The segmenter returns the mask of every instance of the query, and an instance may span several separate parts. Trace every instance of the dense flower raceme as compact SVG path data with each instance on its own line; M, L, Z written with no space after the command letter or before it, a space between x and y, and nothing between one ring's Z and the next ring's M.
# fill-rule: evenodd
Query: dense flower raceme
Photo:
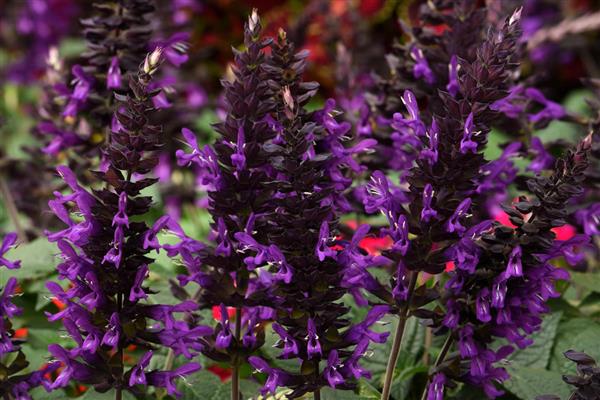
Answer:
M463 73L459 78L461 93L456 99L442 91L439 95L446 111L441 114L432 116L420 111L414 94L408 90L401 96L409 113L408 118L397 112L394 117L394 123L407 139L420 148L416 165L408 173L409 192L402 190L394 185L381 171L374 172L363 199L366 213L382 212L388 219L389 227L383 233L389 234L395 243L387 254L398 268L400 275L392 285L398 293L404 292L397 285L403 285L402 275L408 270L418 270L436 274L444 270L448 258L443 255L449 247L460 239L469 226L475 225L469 217L474 207L482 201L478 191L486 182L486 176L481 177L481 171L506 168L506 158L487 163L480 151L485 144L495 112L489 108L491 104L504 96L510 70L515 68L514 59L515 41L518 36L518 13L510 18L499 32L490 32L488 39L478 49L476 63L461 63ZM413 240L409 240L409 234L417 235Z
M441 91L439 102L445 110L444 114L431 116L429 126L421 120L417 103L413 94L407 90L402 97L410 117L394 116L395 124L407 129L407 138L422 146L416 166L408 173L409 193L395 195L390 181L381 173L375 173L369 188L370 195L364 198L367 211L382 211L391 225L386 231L394 241L391 250L382 254L395 261L397 273L392 282L393 299L400 304L409 302L414 314L436 327L436 334L443 334L449 329L460 350L458 358L445 360L441 365L451 370L450 366L462 362L471 368L459 373L441 375L442 367L435 371L429 397L443 396L444 384L451 385L452 380L460 380L482 387L490 398L500 393L492 383L508 378L504 370L492 365L507 355L507 348L494 351L488 348L492 336L504 337L521 346L529 344L525 336L539 327L539 314L546 311L545 300L555 295L550 282L565 276L550 267L547 261L585 239L577 237L559 246L552 246L552 228L565 224L564 219L557 219L531 231L530 225L525 225L524 238L521 244L511 242L506 248L490 245L490 254L502 257L497 261L503 273L486 285L480 283L491 277L478 271L482 249L474 243L478 237L490 235L491 222L478 219L472 210L485 199L487 177L480 172L505 168L506 158L514 149L509 147L499 160L487 164L480 152L486 142L495 113L493 104L504 97L510 80L509 72L515 68L515 50L519 32L517 11L505 23L500 31L492 31L477 51L474 63L460 62L462 74L458 75L459 92L456 97ZM444 289L439 289L440 300L447 309L442 315L418 307L434 299L437 295L417 288L415 298L411 298L415 272L441 273L448 261L453 261L456 270ZM512 298L507 296L507 279L524 276L523 265L528 266L528 287L520 287ZM563 178L569 182L581 174L585 149L580 149L575 157L566 161L575 175ZM493 232L503 238L520 237L521 230L512 236L509 228L497 228ZM489 332L492 316L491 309L499 309L500 321L494 316L498 327ZM537 238L547 236L541 249L530 236L534 232ZM530 188L538 198L543 199L553 193L537 193L532 183ZM460 317L472 304L474 313ZM551 206L562 207L569 196ZM515 302L514 312L508 305L511 299ZM544 212L559 212L548 211L549 205L542 203ZM408 210L401 204L410 198ZM545 256L541 263L535 258ZM481 338L482 329L488 335ZM409 240L409 233L417 236ZM557 174L563 174L560 165ZM519 296L527 296L525 302Z
M565 241L557 241L553 228L564 225L564 219L567 215L564 206L570 199L580 194L582 182L592 138L591 133L576 149L557 162L551 177L537 177L528 182L533 197L520 197L516 203L506 209L514 228L485 221L467 229L459 242L448 249L447 253L454 261L456 266L444 288L445 313L431 317L437 334L447 333L460 350L457 355L448 357L433 371L438 375L443 375L446 381L459 380L483 387L488 397L496 397L502 393L492 383L508 379L508 374L502 367L493 366L513 350L513 346L524 348L533 342L527 336L540 329L543 314L549 311L546 301L559 295L554 286L555 280L568 278L568 273L551 265L550 260L562 256L573 265L582 257L573 250L590 240L585 235L577 235ZM433 380L429 390L430 398L435 399L444 389L444 385L437 384ZM495 349L490 347L496 338L506 338L511 345Z
M182 244L179 251L189 274L180 278L183 284L194 282L200 285L195 297L201 308L221 307L223 311L204 354L217 361L224 361L235 367L243 362L248 355L253 353L264 344L264 327L262 321L272 319L273 314L270 290L271 274L260 268L267 259L265 252L249 257L243 252L256 247L263 241L264 217L274 193L266 184L271 181L267 156L264 146L275 138L276 132L272 127L268 117L274 106L268 83L268 68L264 48L270 45L271 40L261 37L261 22L255 10L244 26L244 51L235 51L233 80L223 82L227 107L226 120L214 126L219 135L215 145L200 149L192 131L184 130L184 135L193 153L177 152L181 165L195 164L199 169L199 179L208 189L208 210L213 219L213 236L216 246L199 249ZM226 307L233 307L236 311L231 318L225 311ZM242 233L249 237L238 237Z
M18 287L17 278L9 277L3 287L0 285L0 371L4 371L0 378L0 398L13 398L21 400L32 399L28 393L30 389L43 385L49 390L49 383L44 376L48 373L55 371L59 366L58 362L48 365L40 370L29 373L23 372L29 365L25 355L21 350L19 341L16 336L11 322L11 318L21 313L21 309L11 302L11 297L17 294ZM6 254L16 243L18 236L14 233L9 233L3 238L0 250L0 268L4 267L10 270L21 268L20 261L12 261L6 258ZM8 357L12 353L17 353L16 357ZM1 272L5 274L6 270Z
M316 84L302 82L301 77L305 68L304 53L294 54L293 47L280 32L278 41L272 46L272 88L276 89L277 106L273 118L279 133L277 142L268 147L269 157L274 176L271 185L276 192L265 217L269 223L265 226L267 241L264 245L256 244L248 247L249 259L265 258L263 263L275 266L271 286L276 312L273 328L280 338L281 359L299 359L300 364L298 369L283 369L258 357L248 359L256 370L268 376L263 392L275 393L276 387L286 387L293 390L286 396L295 398L327 386L339 389L354 389L358 378L370 375L359 363L367 349L370 341L384 342L388 334L375 333L369 329L387 310L387 306L374 306L364 321L351 325L347 316L348 309L339 301L348 290L345 286L345 269L355 261L355 255L361 262L365 259L356 247L360 238L354 238L352 246L340 251L331 248L337 227L336 207L334 194L350 186L351 180L341 179L340 167L351 163L353 149L344 154L339 133L345 134L349 127L339 124L331 116L331 104L327 104L325 109L311 114L306 111L305 105L314 93ZM238 233L235 238L248 242L255 242L248 233Z
M146 176L157 163L156 151L161 145L161 128L152 124L148 119L155 112L151 99L157 92L148 90L151 77L156 71L161 58L161 48L146 56L137 75L130 76L128 95L116 95L119 103L116 119L106 152L109 163L106 171L94 173L105 188L90 192L79 184L74 173L64 165L57 169L71 190L71 194L58 194L49 206L68 227L61 231L49 234L49 240L57 242L64 260L58 267L59 277L71 282L66 289L54 282L46 284L51 293L66 305L66 309L48 317L52 321L61 320L67 332L75 342L75 347L67 350L59 345L51 345L49 349L54 358L64 364L64 368L53 383L52 388L62 387L73 381L94 385L97 390L105 391L111 388L139 393L146 389L144 385L165 387L169 394L179 395L173 380L200 369L199 364L189 363L171 371L146 371L155 348L162 346L173 349L175 354L191 358L202 348L201 338L213 331L209 328L198 326L190 328L186 322L177 319L176 313L190 313L198 307L195 303L188 301L177 304L152 304L146 301L153 291L144 284L153 260L147 256L152 249L148 244L154 233L145 223L136 221L136 217L148 213L151 201L151 197L140 195L141 190L154 184L156 180ZM126 371L123 362L124 351L130 344L147 351L136 366ZM83 218L75 221L67 210L71 203Z

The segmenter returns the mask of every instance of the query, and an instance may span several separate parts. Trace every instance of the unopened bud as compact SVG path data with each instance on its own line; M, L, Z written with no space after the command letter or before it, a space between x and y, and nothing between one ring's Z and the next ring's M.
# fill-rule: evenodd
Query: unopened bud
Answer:
M290 90L289 86L285 86L283 89L282 95L285 106L285 111L284 109L286 116L290 119L292 119L294 114L293 112L294 110L294 100Z
M250 31L254 31L259 22L259 18L258 13L256 8L254 8L249 18L248 25L248 27Z
M145 73L149 74L153 74L160 63L163 51L163 48L157 47L150 53L146 57L143 68Z
M523 8L524 7L519 7L514 11L509 20L509 25L513 25L513 24L521 19L521 15Z
M590 149L591 149L593 141L593 131L590 131L588 135L583 139L581 146L582 146L582 150L586 151Z
M285 31L281 28L279 28L278 35L280 40L282 41L286 40L287 35Z

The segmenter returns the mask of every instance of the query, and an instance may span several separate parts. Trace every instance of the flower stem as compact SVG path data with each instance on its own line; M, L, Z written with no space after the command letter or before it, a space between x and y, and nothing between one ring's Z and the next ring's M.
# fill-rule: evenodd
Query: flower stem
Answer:
M435 361L434 366L433 364L432 369L434 369L440 365L444 360L450 349L453 343L453 339L451 334L449 334L445 341L439 354ZM420 400L426 400L427 396L428 389L429 377L428 377L423 393Z
M319 367L319 361L315 360L314 363L314 374L316 379L318 380L320 374ZM321 395L320 388L316 388L318 389L314 390L313 395L314 400L321 400Z
M320 389L318 389L314 391L314 400L321 400L321 398Z
M118 351L117 355L119 359L120 365L120 376L118 380L118 384L116 388L115 400L122 400L123 375L124 367L124 356L123 347L119 339L118 347ZM123 307L123 295L120 291L117 296L117 310L120 315Z
M409 272L410 276L407 299L401 308L398 315L399 319L397 327L394 335L394 339L386 370L383 389L381 397L381 400L388 400L390 395L391 385L398 357L406 324L408 317L408 313L412 299L418 276L418 272L413 272Z
M238 356L233 361L232 369L231 394L231 400L239 400L240 396L239 391L239 373L240 361ZM236 307L235 316L235 334L236 344L239 344L241 333L242 307Z

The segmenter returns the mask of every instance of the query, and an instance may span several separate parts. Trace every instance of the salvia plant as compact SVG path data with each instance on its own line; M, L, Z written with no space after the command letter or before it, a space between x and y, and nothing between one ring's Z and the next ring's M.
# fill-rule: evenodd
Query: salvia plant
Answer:
M87 5L67 0L34 0L8 8L18 19L18 31L36 39L31 51L18 52L32 66L17 72L19 61L8 63L6 77L36 86L31 136L19 158L0 145L0 191L6 212L0 213L0 223L7 228L0 247L0 398L7 400L54 398L174 399L379 399L384 400L501 399L597 399L600 395L598 300L597 262L599 247L600 84L594 79L583 80L585 103L575 108L549 80L540 60L563 53L566 66L577 56L587 68L595 62L582 38L577 49L564 50L566 37L587 34L600 26L593 13L548 26L561 18L561 9L535 1L505 3L437 0L376 6L370 2L310 2L287 27L276 11L261 19L257 10L224 10L227 2L124 0L99 0ZM232 59L206 73L213 45L220 40L234 45ZM228 21L233 39L204 31L216 14ZM57 48L64 36L80 34L78 55L69 57ZM9 28L0 31L11 46L18 42ZM216 70L221 80L203 87L206 78ZM68 25L81 16L80 30Z

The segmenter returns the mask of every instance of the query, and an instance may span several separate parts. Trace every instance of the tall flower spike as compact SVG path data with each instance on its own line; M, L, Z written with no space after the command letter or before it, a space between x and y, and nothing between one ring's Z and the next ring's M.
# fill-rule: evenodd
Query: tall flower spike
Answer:
M273 392L276 387L284 386L290 388L289 398L298 398L310 392L318 393L322 387L329 386L344 390L356 387L357 377L365 374L358 364L365 348L357 356L353 351L361 341L382 339L367 328L376 322L377 317L370 317L361 323L349 326L345 316L347 309L339 302L343 295L350 292L346 287L347 281L361 276L361 268L366 268L364 257L357 248L361 238L368 232L368 226L360 227L346 249L340 252L334 240L338 225L335 194L348 188L351 180L345 178L343 168L352 162L340 162L343 136L348 134L348 128L335 120L331 101L326 102L324 109L313 113L307 112L306 105L315 92L316 84L301 81L306 62L304 52L294 53L292 44L281 33L277 42L273 44L270 71L272 88L277 101L272 114L275 125L280 127L277 145L267 146L272 178L269 184L274 190L274 195L264 212L264 230L270 254L279 254L291 271L286 279L272 280L273 304L277 305L274 315L278 335L284 340L277 345L283 348L281 358L297 357L299 361L298 368L291 365L283 370L264 365L251 358L250 362L267 372L269 376L262 392ZM385 203L389 193L385 176L374 175L373 190L379 195L377 201ZM357 275L346 274L351 264L358 267ZM327 361L327 366L320 368L322 361ZM353 368L345 368L347 362Z
M151 385L166 388L169 393L179 395L172 382L180 376L200 367L196 364L188 364L185 371L154 371L144 376L143 370L150 356L145 356L137 367L126 372L124 363L125 349L133 344L146 350L161 345L189 358L198 348L197 341L210 332L198 327L190 328L186 322L176 320L175 314L194 311L198 306L189 302L176 305L149 304L144 302L152 291L143 286L152 259L147 256L156 246L156 230L136 219L149 213L151 199L139 193L156 181L145 177L157 163L156 151L161 145L161 128L149 123L149 115L154 112L152 98L157 92L149 90L149 85L161 62L162 50L157 49L146 56L139 68L137 76L130 76L128 93L115 95L120 103L116 116L119 122L117 130L113 131L105 151L108 161L106 170L95 174L104 187L89 194L77 181L74 173L66 167L60 167L59 172L74 193L70 195L58 195L53 207L70 226L66 230L49 235L50 240L57 241L65 259L84 261L59 277L69 279L71 288L66 290L54 282L47 283L48 289L66 305L65 309L51 316L50 320L61 320L76 344L73 350L66 351L59 345L52 345L51 354L67 366L51 386L55 388L65 386L71 381L94 385L102 392L114 387L118 394L125 390L140 392L140 388L132 388L145 380ZM76 211L84 215L84 222L77 224L72 222L65 208L64 203L73 203ZM157 225L169 225L169 219L162 218Z
M199 285L197 297L202 308L223 307L235 309L235 318L219 321L207 345L202 348L203 355L220 362L229 362L233 368L232 397L240 397L237 375L244 361L264 344L263 319L270 318L270 312L262 313L258 311L273 306L271 283L274 279L289 280L289 270L284 258L271 249L265 238L265 214L276 193L270 184L273 180L266 150L277 134L272 128L267 117L274 108L273 95L269 82L268 60L264 50L272 41L261 36L262 26L258 13L254 9L244 27L244 50L234 50L234 66L231 79L223 81L226 116L223 121L213 126L219 135L214 145L200 149L194 135L189 131L183 131L193 153L177 152L181 164L193 162L200 167L202 180L208 184L208 211L213 218L212 231L216 245L197 248L181 245L175 250L181 254L190 275L180 278L182 283L194 282Z

